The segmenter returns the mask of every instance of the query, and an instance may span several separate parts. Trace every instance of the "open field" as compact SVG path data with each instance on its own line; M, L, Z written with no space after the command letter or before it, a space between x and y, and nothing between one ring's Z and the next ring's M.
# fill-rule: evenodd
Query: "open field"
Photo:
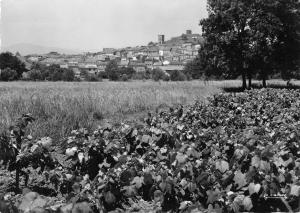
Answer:
M214 82L207 86L201 81L194 81L190 82L119 82L17 82L0 82L0 113L1 121L0 126L1 130L6 129L23 113L31 113L38 120L33 125L31 129L33 137L48 136L59 137L64 135L71 130L81 127L93 128L104 120L115 120L119 122L124 119L135 119L139 115L143 116L143 112L152 111L158 108L162 108L182 104L189 104L196 100L204 100L209 96L220 91L219 86L224 84Z
M196 100L205 101L207 97L220 92L222 87L237 87L241 85L240 80L234 80L230 81L213 81L205 82L201 81L179 82L156 82L148 81L144 82L140 81L134 82L0 82L0 115L1 119L0 126L1 131L8 128L22 113L31 113L38 120L32 124L31 133L33 137L37 137L50 136L56 138L63 136L70 131L81 127L94 128L105 121L120 122L124 120L135 120L143 117L147 112L162 108L174 106L181 104L184 105L191 104Z

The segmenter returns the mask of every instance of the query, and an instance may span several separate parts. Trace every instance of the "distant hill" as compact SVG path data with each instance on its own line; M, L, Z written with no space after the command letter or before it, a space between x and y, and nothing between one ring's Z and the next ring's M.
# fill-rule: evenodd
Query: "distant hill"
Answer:
M38 54L45 54L51 52L57 52L63 54L73 54L82 53L83 51L78 50L66 49L54 47L49 47L31 44L23 43L19 43L21 44L10 45L12 46L1 47L1 52L9 51L13 53L19 52L21 55Z

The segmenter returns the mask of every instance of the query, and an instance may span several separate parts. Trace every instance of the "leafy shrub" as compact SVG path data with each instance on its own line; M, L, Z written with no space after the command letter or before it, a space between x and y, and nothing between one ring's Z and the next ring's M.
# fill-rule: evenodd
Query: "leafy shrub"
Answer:
M122 81L128 81L130 79L128 75L124 74L123 74L120 79Z
M164 81L169 81L170 79L168 74L162 70L160 69L155 69L153 70L152 71L152 79L155 81L163 80Z
M60 69L56 69L51 73L50 74L50 80L53 81L62 81L63 75L63 71Z
M44 80L42 74L43 73L39 70L34 69L32 70L31 70L27 72L28 80L35 80L33 81L40 80Z
M82 81L80 77L76 77L75 75L74 80L75 82L79 82Z
M108 77L108 76L106 72L100 72L97 74L98 78L102 80L103 79L107 79Z
M0 54L0 69L11 68L9 69L15 70L15 71L17 74L17 78L19 78L23 75L21 74L26 71L25 65L18 57L13 55L12 53L8 52L4 52Z
M132 78L133 76L136 72L132 67L122 67L118 69L118 71L121 76L125 75L127 76L127 80Z
M115 60L111 60L113 61L110 61L107 65L105 69L105 73L106 72L109 79L113 81L114 81L118 80L120 76L119 75L119 71L117 63Z
M87 81L94 82L102 81L102 79L96 75L94 74L89 74L87 75L85 80Z
M6 68L2 70L1 69L0 80L5 81L10 81L17 80L18 78L18 73L14 70L10 68Z
M101 81L102 81L102 75L101 75L102 73L93 74L88 72L87 70L82 70L81 73L81 77L86 81L94 82Z
M146 72L138 72L134 74L133 73L132 79L139 80L150 79L150 74Z
M197 79L201 78L201 77L205 72L205 68L204 70L203 63L204 61L199 58L201 56L198 56L198 57L192 60L193 61L188 61L185 65L183 72L186 75L193 79Z
M36 63L35 65L34 63L31 70L27 72L27 76L28 80L38 80L57 81L75 81L75 74L72 69L70 69L60 68L59 65L53 65L47 66L40 64Z
M176 71L171 72L170 76L170 80L173 81L185 81L187 80L187 76L182 72L178 70L174 70Z
M73 70L69 69L63 69L62 76L62 80L65 81L74 81L75 77L75 72L74 74Z

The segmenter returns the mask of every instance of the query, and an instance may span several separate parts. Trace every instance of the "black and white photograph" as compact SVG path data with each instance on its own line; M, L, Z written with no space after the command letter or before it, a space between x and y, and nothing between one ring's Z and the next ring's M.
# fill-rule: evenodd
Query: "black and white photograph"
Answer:
M0 213L215 213L264 212L300 212L300 0L0 0Z

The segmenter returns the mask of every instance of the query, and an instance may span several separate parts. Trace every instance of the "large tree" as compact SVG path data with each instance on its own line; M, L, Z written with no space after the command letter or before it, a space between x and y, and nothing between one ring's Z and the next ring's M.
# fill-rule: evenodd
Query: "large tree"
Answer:
M107 65L105 69L105 73L106 72L108 77L110 80L115 81L119 79L120 75L118 65L116 61L115 60L111 60L113 61L110 61Z
M299 2L294 0L256 0L252 5L251 11L253 11L253 16L249 21L249 27L251 31L250 43L251 47L251 64L254 65L263 81L263 86L266 87L266 80L269 74L276 72L281 72L283 77L292 77L292 73L297 69L300 50L300 33L299 29L300 19Z
M297 28L299 24L299 2L295 0L207 0L209 17L200 21L205 39L204 45L206 54L208 57L208 66L222 66L221 70L222 74L233 76L241 75L243 80L243 88L246 88L246 78L249 77L249 87L251 87L251 79L254 74L259 73L263 80L263 85L266 86L266 80L268 76L272 71L279 70L289 65L289 70L295 69L297 64L295 58L299 57L299 28ZM283 56L279 52L289 52ZM277 59L281 57L285 59L282 61Z
M278 45L276 48L275 62L280 62L277 65L282 74L282 77L287 79L295 77L300 75L300 14L300 1L292 0L282 0L277 4L276 15L282 24L282 29L278 35Z
M232 1L228 0L224 1L218 0L207 0L209 16L205 19L202 19L200 23L202 26L203 34L205 38L205 46L207 54L211 56L211 62L213 67L220 64L224 67L230 67L232 72L238 71L242 76L244 89L246 86L246 71L245 67L246 57L246 53L248 49L249 30L247 28L247 21L249 16L248 11L250 3L250 0Z
M25 64L21 61L20 61L18 57L13 55L12 53L8 52L4 52L0 54L0 68L1 70L7 68L9 68L16 71L17 73L17 78L19 78L23 75L21 74L26 71Z

